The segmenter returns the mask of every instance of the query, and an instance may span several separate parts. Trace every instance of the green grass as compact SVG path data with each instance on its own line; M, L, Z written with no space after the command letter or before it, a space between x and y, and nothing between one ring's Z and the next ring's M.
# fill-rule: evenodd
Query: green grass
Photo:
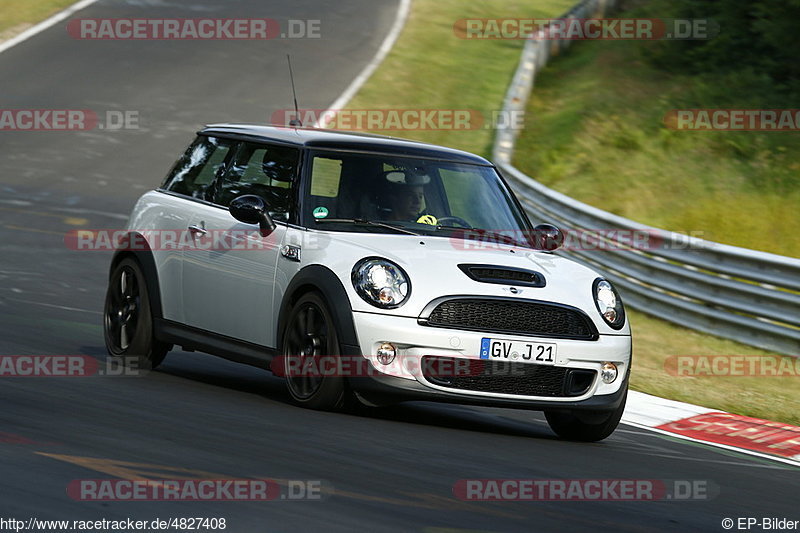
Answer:
M713 241L795 257L800 256L800 134L780 132L707 132L671 130L662 121L669 110L692 108L764 108L795 107L773 95L757 95L747 79L707 75L698 78L658 71L641 58L642 46L626 42L596 41L576 44L539 74L526 114L527 129L521 134L515 155L515 165L548 186L591 205L646 224L692 234Z
M800 251L800 217L796 216L799 188L790 186L800 173L796 136L785 134L703 134L668 130L660 125L666 110L688 106L709 87L692 87L692 79L666 75L645 66L629 42L582 43L556 59L538 78L527 115L528 123L516 153L516 164L551 186L608 210L658 226L687 231L702 229L710 239L779 252ZM501 0L468 3L460 0L414 0L411 17L392 52L348 107L352 109L413 108L476 109L489 114L499 109L521 53L521 41L463 40L455 37L451 25L459 18L520 17L545 17L561 15L574 1L555 1L536 3ZM676 355L766 355L762 350L686 329L632 310L630 318L634 332L634 361L631 386L634 390L755 417L800 425L800 378L675 377L664 370L665 360ZM489 155L494 131L482 129L468 132L412 131L388 133ZM734 106L724 100L715 107Z
M0 41L7 39L26 29L30 26L75 3L76 0L0 0Z
M464 39L456 37L452 25L462 18L519 17L555 17L566 11L575 0L546 0L535 2L512 0L465 1L461 0L414 0L408 22L391 53L348 106L352 109L457 109L478 110L485 118L502 109L503 98L518 61L524 41L514 40ZM494 129L482 127L474 130L458 131L449 130L377 131L375 132L440 144L485 155L490 153L494 135Z

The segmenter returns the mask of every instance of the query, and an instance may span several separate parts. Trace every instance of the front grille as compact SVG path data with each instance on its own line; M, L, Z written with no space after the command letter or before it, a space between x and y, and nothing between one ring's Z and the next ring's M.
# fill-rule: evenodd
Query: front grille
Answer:
M571 307L544 302L522 301L507 299L456 298L444 301L437 305L427 318L421 318L420 323L424 325L468 330L586 340L596 340L598 333L590 319L581 311Z
M422 372L426 380L432 384L456 390L526 396L557 397L576 397L585 394L593 384L595 371L534 364L469 359L435 356L423 356L422 361Z

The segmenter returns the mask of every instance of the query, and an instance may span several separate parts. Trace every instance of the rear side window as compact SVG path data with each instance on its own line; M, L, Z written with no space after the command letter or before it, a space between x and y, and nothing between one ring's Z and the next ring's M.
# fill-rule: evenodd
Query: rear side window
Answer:
M224 171L224 165L236 141L200 136L195 141L177 162L168 176L162 188L169 191L207 201L213 180Z

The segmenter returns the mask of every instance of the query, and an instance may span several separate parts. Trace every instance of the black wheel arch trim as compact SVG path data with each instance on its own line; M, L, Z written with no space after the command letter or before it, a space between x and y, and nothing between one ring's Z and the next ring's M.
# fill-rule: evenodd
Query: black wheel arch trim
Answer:
M361 355L360 344L356 333L352 307L344 286L337 275L330 269L321 265L310 265L303 268L293 277L286 290L280 307L276 340L278 351L282 345L283 335L292 305L303 294L308 290L315 290L321 293L329 308L339 335L339 339L342 355Z
M163 317L160 288L157 270L152 252L147 243L146 239L139 232L131 231L127 235L120 243L117 250L112 258L109 270L109 280L119 262L128 257L133 257L138 263L142 270L145 280L150 301L150 308L152 319L159 319ZM137 236L135 240L139 249L128 249L124 247L125 242L130 242L130 236Z

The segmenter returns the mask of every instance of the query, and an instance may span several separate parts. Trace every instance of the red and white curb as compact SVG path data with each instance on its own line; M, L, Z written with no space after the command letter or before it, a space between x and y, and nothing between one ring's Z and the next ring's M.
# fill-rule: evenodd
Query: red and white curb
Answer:
M800 427L734 414L650 395L630 390L622 422L630 425L683 439L707 444L793 465L800 466Z

